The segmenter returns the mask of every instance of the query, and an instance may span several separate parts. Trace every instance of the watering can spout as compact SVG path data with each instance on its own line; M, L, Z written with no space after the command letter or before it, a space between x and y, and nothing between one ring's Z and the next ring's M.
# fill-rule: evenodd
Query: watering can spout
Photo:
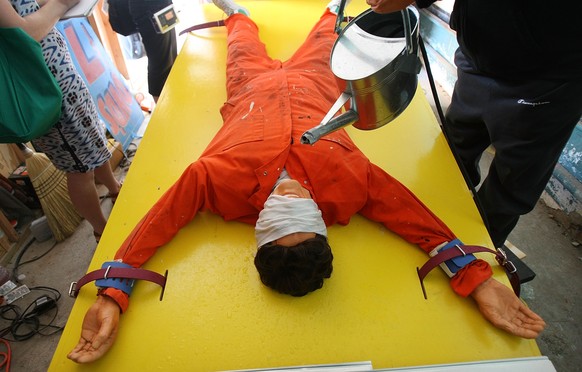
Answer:
M319 125L305 132L302 136L300 140L302 144L313 144L322 137L328 134L338 130L357 121L359 117L357 111L351 109L340 115L334 118L333 116L338 112L347 101L351 99L351 94L347 92L343 92L332 106Z
M301 144L308 144L312 145L322 137L328 134L338 130L355 122L358 120L358 113L353 110L348 110L348 111L328 121L324 121L317 126L303 133L301 140Z

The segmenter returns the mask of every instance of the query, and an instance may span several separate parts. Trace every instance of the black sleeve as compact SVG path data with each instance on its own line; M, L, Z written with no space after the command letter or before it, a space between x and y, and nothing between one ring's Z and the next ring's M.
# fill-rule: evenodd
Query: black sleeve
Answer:
M428 7L433 4L433 3L438 0L416 0L416 5L420 8L424 8Z

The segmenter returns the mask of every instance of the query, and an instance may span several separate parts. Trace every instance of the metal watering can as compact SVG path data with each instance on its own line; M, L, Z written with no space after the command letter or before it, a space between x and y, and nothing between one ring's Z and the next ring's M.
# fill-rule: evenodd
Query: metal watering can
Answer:
M378 14L369 9L352 20L341 30L332 50L330 62L332 72L339 79L347 83L346 88L323 119L319 125L305 132L300 139L302 144L313 144L323 136L351 124L358 129L365 130L376 129L390 122L403 112L414 97L418 83L418 75L421 65L418 56L419 15L417 9L411 6L400 12L385 14ZM350 109L338 116L334 115L350 100ZM343 11L341 7L337 18L343 18Z

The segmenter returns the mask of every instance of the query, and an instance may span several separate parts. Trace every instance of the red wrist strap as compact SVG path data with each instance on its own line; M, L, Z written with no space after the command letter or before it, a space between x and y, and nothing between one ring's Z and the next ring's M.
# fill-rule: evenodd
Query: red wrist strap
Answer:
M118 268L110 267L108 268L104 268L90 272L76 282L72 282L69 289L69 295L76 298L82 286L90 282L100 279L114 278L125 279L134 279L150 281L161 286L160 302L163 298L164 292L167 279L168 271L166 271L164 276L155 272L139 268Z
M453 258L473 253L485 252L494 254L497 262L503 267L509 279L515 294L519 297L520 293L520 283L516 268L512 262L507 259L507 256L504 251L500 248L495 251L486 247L461 245L451 249L444 250L428 260L420 269L417 266L417 271L424 297L427 298L423 280L430 271L443 262Z

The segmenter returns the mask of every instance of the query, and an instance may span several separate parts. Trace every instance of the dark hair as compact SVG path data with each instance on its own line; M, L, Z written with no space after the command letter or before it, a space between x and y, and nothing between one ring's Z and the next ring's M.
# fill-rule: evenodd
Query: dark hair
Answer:
M322 287L324 278L329 278L333 269L332 264L333 254L325 236L317 234L314 238L308 239L294 246L283 246L272 243L268 243L259 248L255 257L254 262L263 284L281 293L299 297Z

